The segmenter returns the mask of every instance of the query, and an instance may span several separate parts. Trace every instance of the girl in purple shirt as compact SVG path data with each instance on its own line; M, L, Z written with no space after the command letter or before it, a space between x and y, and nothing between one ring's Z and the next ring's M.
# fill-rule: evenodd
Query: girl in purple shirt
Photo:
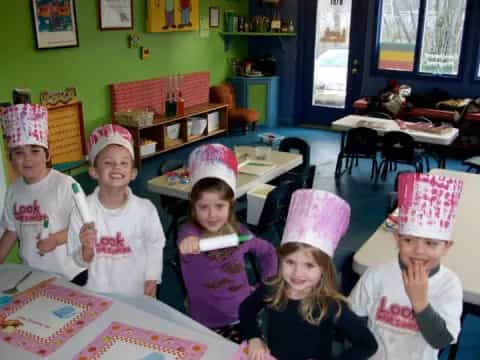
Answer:
M177 242L179 246L182 272L186 288L190 315L200 323L237 342L241 341L238 329L238 312L240 303L252 292L245 269L244 258L245 254L250 253L256 256L260 263L263 281L272 276L277 272L277 259L274 247L266 241L252 235L245 226L237 223L234 214L234 205L237 169L237 161L232 151L221 144L208 144L198 148L190 155L189 166L192 189L190 197L191 205L191 220L180 229ZM251 235L251 239L232 247L204 252L200 252L200 238L231 234L233 233L240 235Z

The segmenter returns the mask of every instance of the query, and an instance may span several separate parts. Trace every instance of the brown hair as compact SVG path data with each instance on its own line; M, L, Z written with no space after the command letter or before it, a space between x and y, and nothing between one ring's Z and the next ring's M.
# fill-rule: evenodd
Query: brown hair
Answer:
M282 276L282 263L285 257L299 250L309 250L316 264L322 268L322 275L320 280L313 290L306 298L302 299L298 310L300 315L304 320L313 325L318 325L324 319L328 312L329 304L332 300L336 302L338 310L335 315L337 318L341 312L341 302L347 302L347 299L337 290L336 283L336 270L331 258L322 251L304 243L291 242L281 245L277 250L279 265L279 270L275 276L267 282L268 290L265 300L269 307L277 311L283 310L287 304L288 300L286 289L288 285Z
M229 185L221 179L212 177L208 177L200 180L193 186L190 195L190 205L191 209L190 216L190 220L198 227L206 231L197 221L195 211L195 204L201 197L204 192L214 192L220 194L221 199L229 202L229 215L227 224L220 230L224 234L228 234L234 232L238 232L238 224L235 215L234 207L235 205L235 196L233 191Z

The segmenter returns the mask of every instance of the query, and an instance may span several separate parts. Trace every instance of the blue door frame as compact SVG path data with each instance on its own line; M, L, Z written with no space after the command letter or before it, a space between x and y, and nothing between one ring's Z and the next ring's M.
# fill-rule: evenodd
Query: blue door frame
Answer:
M297 103L300 107L297 110L297 114L300 114L299 123L305 123L319 125L328 125L333 121L347 114L352 113L354 101L361 96L362 82L364 67L364 58L366 38L366 25L368 10L368 0L352 0L352 11L350 33L350 45L348 66L347 89L346 104L344 109L333 108L318 106L312 106L312 93L314 73L313 73L315 45L316 13L317 1L303 1L298 4L304 8L299 10L302 21L299 25L297 34L299 38L298 66L297 71L297 89L299 89ZM352 69L356 69L356 73L352 74Z

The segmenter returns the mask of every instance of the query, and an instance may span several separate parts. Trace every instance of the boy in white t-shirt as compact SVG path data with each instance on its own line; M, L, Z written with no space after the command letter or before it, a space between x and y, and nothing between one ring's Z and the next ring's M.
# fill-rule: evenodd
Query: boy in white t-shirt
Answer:
M134 167L133 139L129 131L119 125L109 124L95 129L89 139L89 175L98 182L98 187L87 199L88 208L94 223L84 224L78 210L73 211L68 237L69 251L77 262L88 266L89 275L86 287L93 291L137 297L145 295L155 297L157 286L161 279L162 269L163 249L165 242L164 234L157 211L151 201L137 197L131 191L128 185L137 176L137 171Z
M9 158L13 168L19 177L8 189L6 194L2 222L6 230L0 240L0 264L4 261L18 238L20 242L20 256L27 265L41 270L61 274L79 285L83 285L85 277L84 268L80 267L67 254L66 241L70 215L74 206L74 202L71 187L74 180L69 176L47 167L47 163L50 159L48 148L48 130L47 109L39 105L25 104L19 104L5 108L2 115L4 132L9 150Z
M360 316L368 316L368 323L378 342L379 349L372 359L385 359L432 360L438 358L438 350L455 342L460 330L460 319L462 311L462 287L459 279L452 271L440 264L441 259L449 250L453 244L452 239L453 224L463 185L463 181L448 177L412 173L399 175L399 228L394 233L399 251L399 258L389 263L370 268L364 273L350 295L352 309Z

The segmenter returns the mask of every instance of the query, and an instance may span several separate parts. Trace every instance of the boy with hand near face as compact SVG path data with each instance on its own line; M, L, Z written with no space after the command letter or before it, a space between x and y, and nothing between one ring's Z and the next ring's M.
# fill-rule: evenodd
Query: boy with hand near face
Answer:
M461 180L442 176L408 173L399 176L399 228L394 233L399 251L399 258L389 263L370 268L364 273L350 295L351 307L359 316L368 317L368 323L378 342L379 349L372 359L394 359L425 360L438 358L438 350L455 342L460 330L460 320L463 302L462 287L459 279L452 271L441 265L441 258L447 254L453 243L452 235L455 216L463 185Z

